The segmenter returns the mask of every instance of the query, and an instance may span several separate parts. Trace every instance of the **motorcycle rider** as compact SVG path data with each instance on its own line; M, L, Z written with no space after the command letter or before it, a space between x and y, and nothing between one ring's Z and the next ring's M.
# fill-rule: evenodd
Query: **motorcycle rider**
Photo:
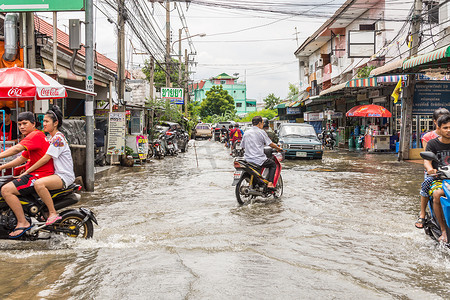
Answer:
M255 116L252 120L252 128L246 131L245 135L243 137L241 145L245 150L244 159L249 162L268 169L269 170L268 181L268 188L273 189L275 188L273 184L276 168L275 162L271 159L266 157L264 153L264 146L269 146L275 149L280 152L284 151L280 147L271 141L267 134L263 129L263 120L261 116Z
M0 166L0 170L12 168L23 164L27 162L25 169L27 170L45 155L49 145L44 133L36 129L36 122L34 114L30 112L23 112L18 115L18 124L20 132L26 137L20 143L8 149L0 154L0 159L15 155L23 151L21 156L4 165ZM17 238L21 236L32 227L25 217L22 206L17 196L20 195L26 195L34 192L34 183L37 179L54 174L53 160L49 160L46 164L28 174L14 180L4 185L1 189L1 193L6 202L14 213L17 219L17 223L15 228L10 234L10 238Z
M437 124L437 128L441 136L431 140L427 143L426 151L430 151L435 154L442 165L450 165L450 114L446 114L438 118ZM438 240L447 243L448 241L445 222L442 209L440 202L440 197L445 195L442 186L442 180L434 180L429 193L433 198L433 206L435 214L440 226L442 234ZM423 160L428 175L436 174L438 167L438 163L434 161Z
M231 145L231 151L230 155L232 155L234 148L235 150L235 145L237 141L241 141L242 140L243 132L239 127L239 124L236 123L234 127L230 126L231 130L230 128Z
M269 126L269 122L267 118L263 118L264 124L263 123L263 128L266 133L273 143L277 144L279 140L278 136L277 135Z
M4 110L5 116L5 124L1 123L0 124L0 140L3 140L3 125L5 128L5 140L8 141L12 141L17 142L18 140L17 123L11 120L11 110L10 108L5 106L6 107L0 108L0 110ZM2 113L0 113L0 120L3 121L2 117Z
M434 177L426 174L425 178L421 186L420 195L421 200L421 204L419 216L415 224L416 228L422 229L426 220L425 218L426 212L426 208L428 200L428 194L434 179ZM428 142L433 139L439 137L440 133L437 130L437 121L441 116L446 114L450 114L450 112L445 108L439 108L433 112L433 116L432 117L434 125L436 130L427 133L423 135L422 140L423 148L427 148Z

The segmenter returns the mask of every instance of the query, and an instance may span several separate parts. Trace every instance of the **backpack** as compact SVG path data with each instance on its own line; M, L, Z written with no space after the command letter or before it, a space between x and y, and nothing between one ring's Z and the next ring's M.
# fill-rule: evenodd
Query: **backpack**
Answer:
M235 131L233 135L234 138L240 139L242 136L241 131L239 129L235 129Z

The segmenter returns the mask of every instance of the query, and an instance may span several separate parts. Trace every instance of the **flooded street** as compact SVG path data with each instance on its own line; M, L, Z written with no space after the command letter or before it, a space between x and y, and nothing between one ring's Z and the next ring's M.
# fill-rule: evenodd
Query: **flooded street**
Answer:
M423 178L422 165L398 162L393 154L361 154L345 152L326 152L322 161L298 160L283 162L284 195L277 201L259 202L243 207L238 206L232 185L233 160L222 144L206 141L191 142L190 151L175 158L168 158L132 168L115 168L96 182L96 192L83 194L82 205L96 212L99 226L95 226L94 239L78 240L57 236L48 241L28 242L0 241L0 299L308 299L327 298L350 299L384 299L389 298L436 299L450 297L450 251L442 248L413 225L419 210L418 191Z

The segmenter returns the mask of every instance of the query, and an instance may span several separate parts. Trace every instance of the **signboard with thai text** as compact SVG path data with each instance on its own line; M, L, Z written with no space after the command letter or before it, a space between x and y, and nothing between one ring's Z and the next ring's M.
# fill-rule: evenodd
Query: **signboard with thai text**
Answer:
M140 159L143 160L147 158L149 148L148 147L148 136L146 135L140 135L136 136L136 142L137 152L139 156Z
M415 115L432 115L435 110L441 107L447 108L450 107L450 82L442 81L427 81L425 82L416 83L414 93L413 106L412 113Z
M0 6L0 12L31 12L44 11L48 12L53 11L77 11L84 10L84 0L72 0L68 1L54 0L3 0Z
M301 112L301 107L287 107L286 109L286 113L289 114L300 114Z
M125 148L125 141L126 117L125 112L110 112L109 115L108 138L107 154L112 155L120 155L124 154Z
M163 99L170 100L170 103L173 104L184 104L183 97L183 89L181 88L167 88L163 87L162 89L161 87L161 98Z

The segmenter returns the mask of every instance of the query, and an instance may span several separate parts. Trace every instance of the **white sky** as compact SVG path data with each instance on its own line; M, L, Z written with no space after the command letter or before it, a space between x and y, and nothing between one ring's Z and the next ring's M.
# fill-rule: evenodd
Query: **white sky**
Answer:
M286 0L283 2L298 3L298 7L292 7L294 11L302 12L309 10L316 12L319 16L325 12L326 18L283 15L270 13L208 7L191 4L186 13L186 5L182 3L183 9L191 36L200 33L206 33L205 37L194 37L193 40L197 53L195 60L199 64L193 69L196 73L191 76L195 81L212 77L224 72L230 74L239 73L239 80L247 81L247 98L262 101L268 94L273 93L278 97L285 98L288 93L288 83L298 83L298 64L293 51L310 35L342 4L344 0ZM106 18L101 12L96 11L96 35L97 51L116 61L117 38L114 25L107 22ZM68 19L73 18L84 19L84 12L73 12L69 13L58 13L58 27L67 32ZM131 55L130 43L126 42L127 48L126 60L130 63L127 67L141 63L148 57L141 55ZM173 35L172 42L178 40L178 29L182 27L176 9L172 13L171 24ZM156 19L160 21L160 26L164 32L165 13L161 9L155 9ZM134 47L141 48L140 44L130 31L127 31L127 40L133 40ZM51 14L40 14L46 21L52 23ZM185 39L182 43L182 54L188 45ZM305 7L304 4L318 3L316 7ZM100 8L104 9L100 1L94 1ZM260 0L269 3L274 3L277 1ZM321 7L320 3L327 3L328 6ZM296 39L296 26L298 34L298 45ZM175 43L176 52L179 46ZM112 20L116 21L116 13Z

